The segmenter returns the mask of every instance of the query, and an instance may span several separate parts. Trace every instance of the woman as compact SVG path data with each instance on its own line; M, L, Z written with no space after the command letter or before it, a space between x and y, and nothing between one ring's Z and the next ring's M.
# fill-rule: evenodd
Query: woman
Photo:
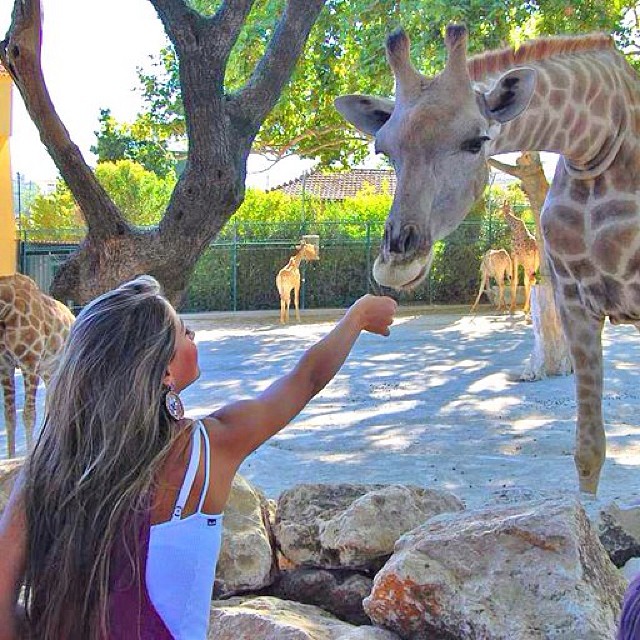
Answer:
M199 377L197 350L192 334L161 294L156 280L144 275L97 298L82 311L75 322L47 395L47 413L40 436L15 486L0 525L0 640L31 637L40 640L152 640L204 640L207 630L211 594L221 537L222 515L235 472L246 456L285 426L337 373L362 330L388 336L397 304L389 298L366 295L355 303L330 333L304 354L294 369L254 399L228 404L201 421L184 420L179 393ZM18 613L18 595L24 583L24 616Z

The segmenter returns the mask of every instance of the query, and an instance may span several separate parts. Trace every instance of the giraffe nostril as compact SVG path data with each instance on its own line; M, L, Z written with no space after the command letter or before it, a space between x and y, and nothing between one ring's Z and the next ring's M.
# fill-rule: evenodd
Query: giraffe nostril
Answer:
M419 233L417 228L413 225L406 225L403 230L403 251L405 254L409 254L413 252L418 248L419 242Z

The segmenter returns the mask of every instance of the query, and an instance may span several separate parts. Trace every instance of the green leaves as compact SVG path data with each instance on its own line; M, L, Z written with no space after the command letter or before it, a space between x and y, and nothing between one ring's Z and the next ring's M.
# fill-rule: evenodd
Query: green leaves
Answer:
M388 96L393 94L393 79L385 61L384 42L387 33L402 25L412 37L412 58L417 68L429 76L442 69L445 59L442 33L449 22L465 22L470 30L469 46L471 54L512 44L539 35L581 33L597 30L614 33L622 47L631 44L635 22L630 19L635 4L629 0L487 0L328 0L312 31L305 52L280 100L259 131L252 150L274 161L290 155L318 159L321 165L353 166L368 154L368 140L345 123L332 106L336 96L349 93L368 93ZM185 129L176 58L172 47L160 51L155 63L155 72L138 74L147 109L130 129L107 128L104 121L96 149L101 160L134 159L160 175L167 175L165 160L158 148L166 152L171 142L183 138ZM225 78L225 92L231 95L245 84L262 56L285 7L285 0L257 0L228 61ZM212 16L221 4L214 0L190 0L190 7L206 16Z

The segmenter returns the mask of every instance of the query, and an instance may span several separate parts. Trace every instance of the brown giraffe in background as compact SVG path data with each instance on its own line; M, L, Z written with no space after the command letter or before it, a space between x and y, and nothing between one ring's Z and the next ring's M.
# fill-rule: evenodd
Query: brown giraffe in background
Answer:
M21 273L10 276L0 277L0 380L4 393L4 411L7 436L7 451L10 458L15 456L16 407L14 373L16 368L20 369L24 378L25 394L23 420L28 448L30 447L35 419L35 402L39 377L48 383L57 355L63 347L74 317L66 306L40 291L35 282Z
M315 245L302 240L300 244L297 248L296 254L290 258L288 264L279 271L276 277L276 284L280 298L280 322L284 324L289 321L289 309L291 301L291 293L293 290L296 319L300 322L299 306L300 274L299 267L302 260L317 260L318 256Z
M574 364L577 402L576 464L581 491L596 494L606 449L602 407L603 373L601 335L604 322L640 324L640 87L636 73L616 48L611 37L602 34L541 39L467 59L467 31L462 25L448 25L446 32L447 61L444 71L432 78L420 74L410 62L409 38L400 30L387 38L387 57L395 77L396 100L354 95L337 98L336 108L361 130L375 136L376 149L390 157L396 169L397 186L385 230L381 252L374 266L374 276L380 284L402 289L417 286L428 274L435 242L455 230L483 190L487 179L486 157L529 149L561 154L540 221L556 300Z
M525 299L523 308L525 313L529 313L530 305L531 284L535 284L535 274L540 265L540 255L535 237L529 232L524 221L514 215L508 202L504 201L501 209L502 214L511 231L511 259L512 263L510 313L515 312L519 266L523 265L524 275Z
M489 292L489 284L490 278L494 278L498 286L499 292L496 308L498 310L506 309L506 304L504 295L505 285L505 279L512 277L512 261L507 251L503 249L489 249L483 256L480 267L481 275L481 281L477 297L471 309L471 312L475 311L485 287Z

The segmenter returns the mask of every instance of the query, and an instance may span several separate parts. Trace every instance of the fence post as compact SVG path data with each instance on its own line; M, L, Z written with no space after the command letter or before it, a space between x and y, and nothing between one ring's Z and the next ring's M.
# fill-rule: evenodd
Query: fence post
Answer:
M232 261L232 300L233 312L237 311L237 268L238 264L237 257L237 222L234 221L233 232Z
M369 293L369 286L371 270L371 241L370 226L370 222L366 221L366 262L365 285L365 293Z

